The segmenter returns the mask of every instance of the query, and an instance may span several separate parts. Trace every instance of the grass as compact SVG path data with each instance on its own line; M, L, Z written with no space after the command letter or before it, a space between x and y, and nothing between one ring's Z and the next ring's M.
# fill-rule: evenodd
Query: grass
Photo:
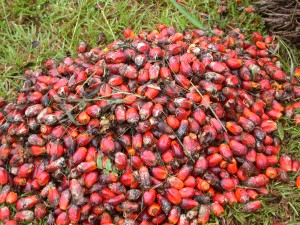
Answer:
M159 23L163 23L181 30L193 28L193 24L168 0L106 0L90 1L78 0L74 1L68 0L64 1L30 0L8 1L0 0L0 72L0 96L12 99L22 83L24 70L43 67L43 62L49 58L59 60L67 55L76 56L76 47L82 40L94 47L104 45L97 42L99 34L104 34L108 43L122 37L123 28L129 27L137 33L144 29L151 30ZM242 213L242 205L226 208L226 219L213 218L210 224L270 224L274 222L284 222L288 224L300 224L300 192L292 185L284 185L275 181L269 190L273 195L261 198L265 206L256 213ZM189 0L184 2L183 7L199 22L207 27L217 26L222 29L228 30L239 27L249 40L252 31L266 32L261 19L257 14L247 12L243 9L251 4L251 0L242 0L240 4L230 0L225 1L217 0ZM282 151L290 154L294 157L300 159L300 128L295 126L291 120L283 119L285 135ZM298 53L280 40L278 52L284 68L287 73L291 73L290 68L296 66L300 62ZM227 11L224 15L220 15L217 11L220 5L226 5ZM295 179L295 174L291 176L291 181Z

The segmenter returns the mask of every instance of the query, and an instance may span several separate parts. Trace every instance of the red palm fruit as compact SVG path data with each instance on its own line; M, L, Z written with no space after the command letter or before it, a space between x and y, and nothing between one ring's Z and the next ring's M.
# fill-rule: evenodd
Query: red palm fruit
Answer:
M105 225L108 224L106 225L113 224L112 218L111 218L110 214L109 214L105 212L104 212L101 217L100 223L101 225Z
M10 192L9 192L6 198L6 200L5 200L7 204L13 204L17 202L18 198L18 197L17 193L16 193L12 191Z
M71 192L72 199L74 199L76 201L80 200L82 197L83 199L84 191L83 187L82 187L77 179L72 179L70 182L69 188Z
M195 208L199 206L199 203L196 201L192 199L187 198L183 198L185 199L182 199L182 201L180 205L183 209L187 210Z
M87 107L85 112L86 112L87 115L93 118L98 118L100 114L101 109L100 106L96 105L92 105Z
M194 188L189 187L185 187L179 190L180 194L183 199L185 198L188 199L186 198L191 198L195 195L195 191Z
M276 165L278 162L278 157L275 155L270 155L272 156L267 156L268 164L270 166Z
M22 165L21 165L18 170L18 176L21 177L25 177L25 178L30 176L32 174L34 167L34 165L30 163L26 163Z
M56 187L51 187L49 190L48 196L48 200L50 204L51 207L55 208L57 207L59 202L60 196L59 192Z
M160 103L156 103L153 107L152 114L152 116L156 117L154 118L160 117L163 113L163 107Z
M275 110L270 110L265 112L268 117L274 120L278 120L281 116L282 117L283 114L282 113Z
M232 159L233 155L233 154L229 146L230 145L228 145L224 143L220 145L219 148L219 152L224 159L228 161L230 161Z
M247 189L247 193L250 199L254 200L257 199L258 195L257 191L256 191L252 189Z
M192 68L190 64L187 60L181 60L180 65L180 72L185 76L189 76L193 73Z
M88 124L89 120L90 122L90 116L84 111L80 113L79 114L77 118L78 122L85 125Z
M242 126L243 129L247 132L252 132L255 127L255 124L250 120L242 116L240 116L237 122L238 122L239 125Z
M144 132L143 139L143 145L147 147L150 146L152 146L156 140L155 141L155 137L154 137L152 132L148 131L145 133Z
M249 148L255 148L256 141L254 137L254 136L251 135L251 134L243 132L240 137L240 139L241 143L248 147Z
M17 176L15 177L14 177L13 181L15 185L20 186L26 186L27 182L26 178L22 178ZM0 179L1 181L1 177Z
M224 194L225 198L226 198L229 205L231 206L237 203L238 201L235 195L234 191L225 191Z
M220 154L216 153L215 153L211 155L207 157L206 156L206 160L207 162L209 167L214 167L220 164L222 160L222 156Z
M0 168L0 184L3 185L7 184L8 182L8 174L6 170L7 169L5 169L1 167Z
M282 155L279 160L280 166L280 168L284 170L285 171L289 172L292 171L292 160L290 156L286 155Z
M186 215L187 214L181 214L178 222L177 225L189 225L190 224L188 219Z
M92 146L87 149L87 151L88 149L86 157L84 161L88 162L93 161L95 161L97 154L97 149L94 147Z
M267 167L265 173L270 179L275 179L276 178L278 174L277 175L277 170L276 169L271 167Z
M176 141L172 141L171 143L171 147L172 153L175 157L179 158L183 158L184 156L184 152L182 146Z
M108 185L111 191L112 191L116 194L118 195L121 194L125 194L126 192L126 188L119 182L116 182L112 183Z
M1 153L0 158L1 160L5 160L8 159L9 155L11 151L7 144L2 144L0 148L0 155Z
M153 85L148 85L144 94L144 96L149 98L150 99L155 99L155 98L161 91L160 87L157 85L151 84Z
M180 121L174 116L173 115L169 115L166 119L166 121L168 125L169 126L173 129L176 130L178 129L180 125Z
M254 42L261 41L263 41L263 39L262 35L258 32L253 32L252 34L252 38Z
M83 146L84 146L88 145L91 139L92 139L92 135L91 137L87 132L82 132L84 133L80 133L77 137L76 139L77 145L78 147Z
M79 222L80 218L80 208L77 206L73 204L74 205L71 205L69 206L67 214L68 214L69 219L72 224L75 223Z
M46 146L46 152L54 158L58 158L62 156L64 152L64 150L63 146L55 142L48 142Z
M165 222L166 218L166 215L163 213L158 214L157 216L153 217L152 222L150 225L158 224L162 224L164 220Z
M239 142L234 140L231 140L229 144L231 151L232 149L233 155L239 156L243 156L246 155L247 151L247 147Z
M255 43L258 48L264 50L268 47L267 46L266 43L265 43L261 41L258 41Z
M123 84L124 80L122 76L118 75L112 75L114 76L110 76L110 78L108 80L108 84L111 86L118 86Z
M210 215L210 213L211 209L209 205L205 204L201 204L199 208L199 212L198 216L197 221L199 224L206 224L208 222Z
M179 191L177 189L173 188L168 188L166 191L166 195L168 199L172 204L177 205L182 201L182 198Z
M45 168L47 172L54 172L59 169L63 167L62 166L66 165L65 164L65 159L62 157L61 157L57 159L48 164ZM43 174L44 178L47 178L47 176L45 173L44 176Z
M10 220L6 221L4 225L17 225L17 221L13 220Z
M227 75L225 78L225 86L233 88L236 88L239 84L239 80L237 76L231 75Z
M184 185L183 181L178 178L174 176L171 176L167 178L167 181L170 186L170 187L174 188L178 190L182 189L184 186Z
M163 152L169 149L171 145L171 140L167 134L163 134L162 137L161 135L157 142L157 148L161 151Z
M126 110L125 106L121 105L118 105L115 110L115 117L117 122L120 123L124 123L126 120Z
M206 159L202 156L200 156L194 165L194 173L197 175L203 174L208 168L208 163Z
M262 153L258 153L256 156L256 167L261 170L264 169L266 169L268 166L268 161L266 156Z
M195 110L193 114L193 118L201 125L203 125L206 121L206 117L205 112L201 109L199 108Z
M262 124L261 122L260 126L263 130L265 132L268 134L273 132L273 131L277 130L278 126L277 128L277 123L273 121L269 120L265 120L267 121L262 121Z
M56 219L55 222L56 225L68 225L69 223L69 218L66 212L63 212L59 214Z
M149 171L147 167L143 166L139 169L140 185L141 187L145 189L149 189L151 186L151 181Z
M163 79L167 80L171 79L171 72L169 68L167 67L161 67L159 73L160 77Z
M221 185L225 190L230 191L234 189L236 185L235 184L234 180L231 178L223 178L220 183L221 183Z
M85 160L87 153L87 148L83 147L79 147L72 156L72 163L76 165L77 165Z
M49 183L50 179L50 174L48 172L44 171L38 175L37 178L38 183L40 186L44 186Z
M200 103L202 98L198 93L194 92L190 92L186 94L186 98L193 102L194 103Z
M223 126L219 121L219 120L215 118L211 118L210 121L211 126L213 126L213 128L218 132L216 133L221 133L223 130Z
M149 118L152 114L152 110L154 105L152 102L146 102L141 108L139 111L141 120L145 120Z
M198 190L203 191L208 191L210 188L210 184L205 180L199 177L197 177L196 180L196 186Z
M210 69L217 73L221 73L221 74L227 71L228 70L222 63L218 62L211 62L209 65Z
M118 195L114 197L107 200L107 203L111 205L116 206L123 202L125 199L125 195L123 194L119 195Z
M136 181L136 180L133 173L130 172L129 174L128 172L123 174L122 174L120 178L120 182L125 186L129 186L133 185Z
M11 187L8 185L6 185L2 187L0 195L0 204L3 204L6 200L7 197L10 192Z
M167 178L168 172L165 167L161 166L155 166L157 167L153 167L151 170L152 175L156 178L160 180L165 180Z
M170 211L168 215L168 222L171 224L177 224L177 223L179 220L181 213L181 211L179 207L177 206L173 206Z
M40 219L44 218L47 214L47 212L46 205L41 203L40 203L36 205L34 211L35 219Z
M278 174L277 179L280 181L284 183L288 183L289 181L289 179L287 171L284 170L280 168L277 169Z
M36 196L38 195L34 195L30 196L19 199L18 200L16 204L16 209L18 210L22 210L29 209L35 206L39 201L38 197Z
M244 207L244 211L249 212L254 212L258 210L261 206L261 202L257 200L255 201L254 201L247 203Z
M15 218L17 221L24 222L29 222L34 220L34 212L29 210L21 210L23 211L19 211L15 214Z
M58 205L60 209L64 211L67 210L70 204L71 198L71 193L69 189L65 189L67 190L64 190L61 194Z
M236 199L237 197L238 202L243 203L245 203L249 201L249 197L247 193L246 189L242 188L238 188L240 187L236 188L235 193Z
M154 203L149 206L147 211L150 216L154 217L158 215L161 211L161 207L158 203Z
M150 66L149 71L149 76L150 80L157 80L159 76L160 67L158 63L154 63L154 64Z
M240 59L234 58L230 58L225 61L227 62L225 62L228 67L232 69L237 69L243 66L243 61Z
M135 155L131 157L131 164L134 169L138 169L142 166L144 165L140 157L139 156L135 156Z
M10 219L10 211L8 207L4 206L3 205L0 209L0 221L5 222Z
M292 165L292 171L294 172L298 172L298 171L300 167L300 162L297 160L293 160Z
M259 175L251 177L244 181L244 184L249 187L257 188L267 185L269 182L269 178L264 174L259 174Z
M194 188L196 185L196 180L194 176L188 176L186 180L184 181L184 185L185 187L189 187Z
M300 190L300 175L298 175L296 179L296 188L297 186Z
M172 56L171 58L170 56L169 63L169 67L172 72L176 74L179 72L180 66L180 57L178 56Z
M133 135L132 138L132 147L136 150L138 150L142 148L143 142L143 138L142 134L138 134L140 133Z
M115 193L114 193L108 188L103 188L101 191L102 197L106 199L108 199L112 198L116 196Z
M153 204L156 198L157 194L155 190L156 189L151 189L149 190L144 192L143 197L144 203L149 206Z
M265 146L265 154L268 155L276 155L278 154L280 149L279 150L279 146L275 146L267 145L269 146Z
M224 205L227 203L227 199L226 198L223 194L217 193L215 193L213 197L213 202L218 203L223 206Z
M256 100L252 106L251 105L251 110L252 112L258 114L256 115L262 116L264 112L264 109L266 105L266 103L260 100Z
M185 181L188 176L192 173L193 167L188 165L183 165L178 172L176 176L178 178L183 181Z
M127 157L124 153L120 152L117 152L115 155L115 165L118 170L124 170L126 168L127 164Z
M100 143L100 149L101 149L103 153L108 154L112 153L115 149L116 148L115 143L112 136L109 135L109 136L103 138Z
M212 211L214 215L218 217L222 217L224 213L224 208L218 203L212 203L211 208Z
M155 155L152 151L148 150L146 150L142 152L141 155L141 159L143 162L144 163L148 166L155 166L157 164L157 160Z
M98 204L102 203L103 199L101 195L97 192L93 192L90 196L89 201L90 204L95 205L100 205Z
M188 89L191 85L190 80L188 78L181 74L175 74L174 76L176 83L177 84L181 87L185 89Z

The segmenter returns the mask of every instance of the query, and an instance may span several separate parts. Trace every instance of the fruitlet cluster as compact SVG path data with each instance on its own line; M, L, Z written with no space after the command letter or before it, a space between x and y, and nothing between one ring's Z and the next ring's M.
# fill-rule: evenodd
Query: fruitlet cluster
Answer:
M117 40L103 48L93 48L89 50L86 43L79 43L77 59L66 57L60 62L46 60L44 69L28 70L24 73L25 83L13 102L0 101L1 140L0 153L0 183L2 187L0 193L0 220L6 225L43 220L51 224L149 225L160 224L194 225L207 223L211 214L220 217L224 216L224 206L243 202L245 212L257 211L262 205L257 196L269 194L266 187L272 178L289 183L288 172L298 171L300 164L298 160L286 155L280 155L280 141L277 135L278 126L277 121L282 116L293 118L296 123L300 122L298 111L299 106L300 88L297 73L293 78L282 72L280 62L271 53L277 47L272 36L263 37L258 33L253 33L253 43L247 41L238 28L226 33L214 27L210 35L200 29L180 32L160 24L156 30L135 35L129 28L124 31L125 39ZM296 183L300 189L300 177Z

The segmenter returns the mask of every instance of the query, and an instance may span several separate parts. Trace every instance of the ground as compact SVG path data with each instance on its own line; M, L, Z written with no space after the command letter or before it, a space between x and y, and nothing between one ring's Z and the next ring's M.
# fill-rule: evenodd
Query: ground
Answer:
M77 44L83 41L94 47L105 45L99 39L104 33L107 43L122 37L122 31L128 27L137 33L144 29L152 31L158 23L163 23L169 26L173 26L179 30L183 30L202 25L208 27L217 26L222 29L227 30L238 28L250 38L251 31L259 31L266 35L267 31L259 15L251 11L253 3L249 0L229 0L225 1L215 0L201 0L179 1L189 14L187 15L174 6L170 0L108 0L90 1L79 0L73 1L21 0L17 1L7 0L0 0L1 7L0 20L0 96L11 99L17 91L23 80L23 73L26 69L43 67L43 62L49 58L59 60L68 55L75 56ZM269 186L270 195L266 197L261 197L264 207L256 213L242 213L242 204L234 207L227 207L226 214L223 219L213 218L210 224L263 224L267 225L273 222L283 222L287 224L300 224L300 192L293 184L297 174L293 174L289 185L276 182ZM282 119L281 123L285 125L281 131L285 131L282 150L296 158L300 159L300 128L295 126L292 120ZM286 73L291 74L299 59L299 53L280 39L280 43L278 52ZM223 14L219 14L218 9L222 6L227 6ZM193 25L187 16L194 17Z

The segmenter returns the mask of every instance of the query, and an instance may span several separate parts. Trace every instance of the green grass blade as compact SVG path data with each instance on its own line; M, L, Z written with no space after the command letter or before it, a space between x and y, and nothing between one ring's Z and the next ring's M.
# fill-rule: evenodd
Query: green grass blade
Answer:
M204 30L208 30L202 23L187 11L179 4L174 0L170 0L173 5L179 10L181 14L185 16L190 22L198 28Z

